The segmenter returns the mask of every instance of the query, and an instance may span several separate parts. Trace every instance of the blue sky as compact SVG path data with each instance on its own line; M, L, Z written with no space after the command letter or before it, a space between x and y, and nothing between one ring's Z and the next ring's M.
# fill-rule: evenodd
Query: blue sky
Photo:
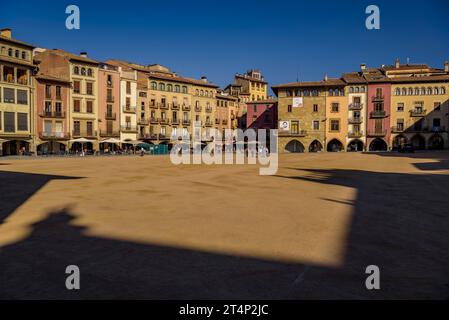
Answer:
M370 67L393 63L397 56L405 63L408 57L412 63L427 63L441 68L444 60L449 58L449 0L410 1L356 0L314 1L253 0L239 1L189 1L165 0L129 1L129 5L123 6L113 1L22 1L2 3L0 14L0 27L11 27L15 38L43 47L64 49L76 53L87 51L90 57L101 60L112 58L123 59L143 64L160 63L185 76L198 77L206 75L211 81L223 86L232 81L234 73L253 68L260 68L271 85L293 81L299 76L301 81L322 79L325 73L332 77L339 76L342 72L358 70L361 63L367 63ZM79 5L81 13L81 30L70 31L65 28L65 7L70 4ZM372 3L378 5L381 12L381 30L370 30L365 29L365 8Z

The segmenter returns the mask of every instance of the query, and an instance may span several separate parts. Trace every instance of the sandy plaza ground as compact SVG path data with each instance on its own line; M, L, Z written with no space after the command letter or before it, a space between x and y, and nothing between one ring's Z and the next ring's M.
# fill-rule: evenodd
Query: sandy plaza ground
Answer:
M449 152L411 154L387 153L383 154L337 153L280 155L279 172L273 176L260 176L257 165L172 165L168 156L132 156L69 158L46 158L19 160L0 158L0 299L38 298L87 299L113 298L162 299L213 299L410 298L449 298ZM76 264L81 270L81 290L70 291L65 288L65 267ZM381 289L370 291L365 288L365 267L376 264L381 270Z

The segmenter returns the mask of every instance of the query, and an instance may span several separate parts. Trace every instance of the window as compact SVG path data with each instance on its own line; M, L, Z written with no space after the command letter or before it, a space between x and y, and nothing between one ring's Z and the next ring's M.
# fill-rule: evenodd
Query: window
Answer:
M25 90L17 90L17 103L20 104L27 105L28 103L28 92Z
M86 102L86 112L89 113L93 113L93 101L89 100L87 101Z
M333 113L339 112L339 104L337 103L332 103L331 112L335 112Z
M290 97L292 94L291 90L286 90L285 92L287 97Z
M287 110L287 112L291 113L292 111L292 105L288 105Z
M439 102L434 102L434 111L440 111L441 109L441 103Z
M253 110L256 114L257 112L257 105L254 105L253 108Z
M313 107L313 112L318 112L318 104L314 104Z
M381 97L383 96L383 92L382 88L376 88L376 97Z
M81 68L81 75L85 76L86 74L86 69L85 68Z
M426 93L426 91L424 87L422 87L420 91L421 95L425 95Z
M180 91L180 86L179 85L175 85L175 87L174 88L176 93L179 93Z
M402 88L401 92L402 90L402 93L401 94L405 96L406 94L407 96L407 89L406 88Z
M87 82L86 85L86 94L91 95L93 95L93 84L89 82Z
M339 131L340 129L340 121L338 120L331 120L330 123L330 128L331 126L330 130L333 131Z
M93 132L93 123L90 121L89 120L86 124L87 134L88 136L92 136L94 135Z
M414 91L414 95L419 95L419 88L415 88Z
M56 99L61 99L61 86L56 86Z
M329 92L329 96L333 96L334 94L334 93L333 89L330 89Z
M299 97L300 95L301 97L302 91L301 93L301 89L297 89L295 92L295 95Z
M446 95L446 91L445 87L441 87L440 92L440 94L444 95L445 93Z
M350 93L354 93L354 87L350 87L349 90Z
M427 90L427 95L432 95L432 88L428 87Z
M412 88L408 88L408 95L413 95L413 89Z
M299 121L292 121L291 124L291 133L294 134L298 134L299 132Z
M80 121L74 121L74 135L79 135L80 133Z
M160 83L159 86L159 90L161 91L165 91L165 84L164 83Z
M4 131L7 132L15 132L15 113L13 112L4 112Z
M75 93L79 94L80 92L80 81L74 81L73 83L73 87L74 93Z
M441 120L438 118L434 118L433 121L433 128L437 128L439 129L441 125Z
M76 66L74 68L74 74L77 75L79 74L79 68L80 67Z
M172 92L173 90L173 86L170 84L167 85L167 90L168 92Z
M153 90L157 90L157 83L155 82L151 82L151 89Z
M7 103L15 103L15 90L11 88L4 88L4 92L3 97L4 95L4 102Z
M398 88L396 88L395 91L395 95L399 96L400 94L401 96L401 90Z
M397 106L397 111L399 112L403 112L404 110L404 103L398 103Z
M126 84L126 94L131 94L131 82L127 81Z
M439 94L439 88L438 87L434 87L434 93L432 94L437 95Z
M74 100L74 112L81 112L80 100Z
M26 52L24 51L22 51L22 59L25 60L26 60Z
M13 55L13 51L10 47L8 50L8 54L11 58Z
M320 123L319 120L314 120L313 123L313 130L319 130L320 125L318 124Z
M361 91L359 92L365 93L365 87L361 87Z
M27 131L28 129L28 117L27 113L17 113L18 129L20 131Z
M187 88L188 87L184 86L182 88L182 93L187 93Z
M15 57L18 58L19 58L19 50L15 50Z
M404 129L404 119L397 119L397 124L396 129L399 131L403 131Z
M355 89L355 93L359 93L360 91L359 87L356 87Z
M93 73L92 74L92 69L89 68L87 71L87 75L90 77L92 77Z

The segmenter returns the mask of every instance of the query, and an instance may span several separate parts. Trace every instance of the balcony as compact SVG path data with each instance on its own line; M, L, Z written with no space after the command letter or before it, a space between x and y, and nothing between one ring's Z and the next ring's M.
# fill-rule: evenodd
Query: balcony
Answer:
M223 125L227 125L228 121L225 119L223 119L222 122Z
M370 117L373 118L383 118L387 117L387 115L385 111L386 110L375 110L370 113Z
M349 110L361 110L363 108L363 104L359 103L351 103L349 106Z
M205 111L208 113L211 113L212 111L212 107L206 107Z
M157 109L158 108L157 104L153 101L150 101L149 106L149 107L153 109Z
M190 111L191 109L190 105L187 105L183 104L182 106L182 110L185 111Z
M363 131L350 131L352 132L348 132L348 138L361 138L363 135Z
M363 119L363 117L351 117L353 118L349 118L348 121L349 124L358 124L362 123Z
M426 109L415 109L410 111L410 117L424 117L426 114Z
M159 123L162 124L169 124L169 119L165 118L159 118Z
M137 131L138 131L136 126L128 125L122 125L121 127L121 131L124 133L137 133Z
M113 103L114 101L114 97L112 96L107 96L106 101L109 103Z
M120 137L120 133L119 131L109 130L100 130L100 136L103 137Z
M215 124L219 124L220 123L219 119L216 118L215 120Z
M65 118L65 112L61 111L43 111L38 113L40 117L51 118Z
M172 125L179 125L180 121L179 119L172 119L171 122Z
M116 113L110 112L106 112L105 115L105 119L108 120L116 120Z
M368 134L366 134L370 137L384 137L387 133L388 132L384 129L370 129L369 131L368 129Z
M165 134L158 134L158 139L161 140L168 140L171 138L167 135Z
M158 124L159 122L157 118L153 117L150 118L150 123L153 124Z
M169 105L166 103L158 103L158 107L161 109L169 109Z
M382 95L383 96L379 95L379 97L377 94L376 96L372 96L372 99L371 97L372 102L383 102L384 100L384 96Z
M392 126L391 128L391 132L394 133L400 133L405 131L404 128L404 126L402 125L395 125L397 126Z
M97 138L97 131L89 130L83 131L73 130L72 134L73 138L78 138L82 137L87 138Z
M122 109L124 113L135 113L136 111L136 107L134 106L122 106Z
M279 133L278 135L282 137L303 137L307 135L307 131L305 130L300 130L296 132L288 131L279 131Z
M180 106L176 103L177 104L174 103L172 104L171 105L171 109L174 110L179 110L180 108Z
M183 119L182 123L184 126L189 125L190 125L191 121L188 119Z
M195 106L195 112L201 112L202 111L202 107L200 106Z
M211 127L212 126L212 122L211 121L207 121L206 119L205 124L206 127Z
M39 132L39 138L43 140L66 140L70 139L70 137L69 133L59 132Z
M139 136L138 134L139 139L150 140L156 140L158 139L158 135L156 134L139 133Z
M147 125L149 124L149 120L148 120L144 118L138 118L137 121L138 124L141 125Z

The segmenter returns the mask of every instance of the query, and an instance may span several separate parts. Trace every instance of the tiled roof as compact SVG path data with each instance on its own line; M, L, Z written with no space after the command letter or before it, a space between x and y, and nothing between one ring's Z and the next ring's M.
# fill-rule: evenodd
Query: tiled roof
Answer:
M54 50L48 50L50 51L58 53L65 56L71 60L83 62L93 64L97 64L98 66L99 62L97 61L86 57L82 57L78 55L70 53L60 49L56 49Z
M21 45L27 47L31 49L35 48L36 47L32 45L15 39L14 38L10 38L6 37L0 35L0 40L16 44Z

